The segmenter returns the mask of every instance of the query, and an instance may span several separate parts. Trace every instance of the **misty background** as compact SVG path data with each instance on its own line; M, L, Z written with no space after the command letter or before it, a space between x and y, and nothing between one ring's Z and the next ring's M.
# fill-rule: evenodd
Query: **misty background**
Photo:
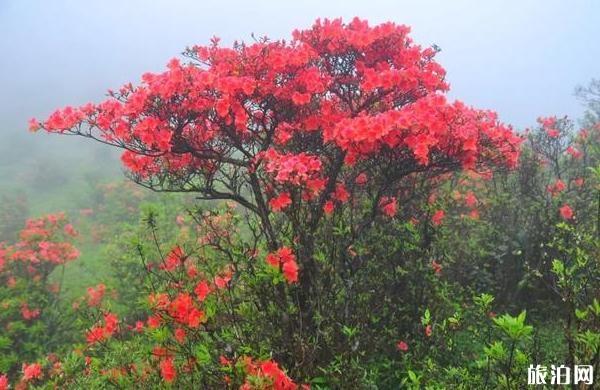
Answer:
M144 71L161 72L170 58L179 55L186 46L207 43L212 36L219 36L225 45L235 40L251 40L251 34L288 39L294 28L307 28L319 17L350 19L357 15L373 24L390 21L411 26L413 39L422 46L438 45L442 50L437 59L446 68L451 86L450 96L477 107L495 109L503 121L522 129L533 124L539 115L568 115L574 118L582 116L583 108L573 94L574 88L599 76L600 1L485 1L238 1L160 0L152 1L0 0L0 194L20 191L35 199L33 213L51 211L44 208L70 209L69 189L81 192L82 182L92 186L101 179L120 176L118 153L99 144L72 137L27 133L27 120L32 117L43 119L57 107L101 101L109 89L115 89L130 81L136 83ZM46 207L43 199L53 199Z

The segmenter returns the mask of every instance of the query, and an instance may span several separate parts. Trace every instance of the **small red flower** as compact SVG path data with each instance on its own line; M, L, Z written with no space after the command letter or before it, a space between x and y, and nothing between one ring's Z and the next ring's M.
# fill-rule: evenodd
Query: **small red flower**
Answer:
M357 185L361 185L361 186L367 183L368 179L368 177L365 173L361 173L356 177L355 182Z
M468 207L472 208L473 207L477 204L477 199L472 191L469 191L465 197L465 203Z
M292 200L289 193L287 192L283 192L277 196L269 201L269 205L271 206L272 210L277 212L282 210L288 207L292 202Z
M402 341L402 340L398 342L397 345L396 345L399 350L403 352L407 352L409 348L408 344L404 341Z
M577 149L571 146L569 146L565 151L575 159L579 159L582 157L583 153Z
M436 226L442 225L441 224L445 216L445 212L443 210L439 210L435 212L431 219L433 224Z
M210 287L206 281L200 281L196 286L194 290L194 292L196 295L199 301L204 301L211 290Z
M87 290L87 303L89 307L94 307L99 305L103 298L105 293L105 288L107 287L103 284L101 283L94 287L88 287Z
M161 361L160 366L161 377L162 377L165 382L169 383L173 381L176 377L176 370L173 363L173 358L169 357Z
M329 200L327 201L326 201L323 207L325 214L329 215L333 213L335 207L333 201Z
M42 368L40 364L39 363L35 363L29 364L23 363L22 368L23 376L23 380L26 381L30 381L34 379L38 379L41 378L42 374Z
M442 265L435 260L432 260L431 264L432 268L434 271L436 275L440 275L442 270Z
M284 276L289 283L296 283L298 280L298 266L295 260L289 260L283 264L282 268Z
M296 262L296 258L291 248L287 247L283 247L273 253L269 253L266 258L266 262L272 266L277 267L281 267L284 276L289 283L296 283L298 280L298 272L299 268Z
M344 203L348 201L350 196L348 192L343 184L337 184L333 197L336 200L342 203Z
M432 335L432 327L431 325L427 325L425 328L425 334L428 338L429 337Z
M231 365L231 361L224 356L222 355L220 355L219 360L220 364L224 366L227 366Z
M184 329L180 328L176 328L174 332L174 336L175 338L180 344L184 342L186 337L186 333Z
M397 213L397 205L396 198L394 197L390 197L384 196L380 201L379 205L381 210L386 216L390 217L394 217Z
M564 204L559 210L562 218L566 220L571 220L573 217L573 211L569 205L568 204Z

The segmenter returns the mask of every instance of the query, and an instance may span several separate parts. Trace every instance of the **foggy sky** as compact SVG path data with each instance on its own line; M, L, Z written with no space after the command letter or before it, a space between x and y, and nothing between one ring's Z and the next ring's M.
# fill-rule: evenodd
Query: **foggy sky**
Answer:
M137 82L144 71L161 71L169 59L177 55L188 45L207 43L214 34L228 43L235 39L251 40L250 33L288 39L293 28L308 28L317 17L342 17L347 20L354 16L368 19L372 24L387 21L411 25L415 41L425 46L435 44L443 48L437 60L446 68L451 86L451 96L481 108L490 108L498 111L502 120L519 128L531 125L539 115L564 114L577 118L583 110L572 94L574 87L600 75L600 1L441 1L271 1L97 0L0 0L0 134L13 131L25 131L29 117L43 118L55 108L100 100L109 88L115 89L129 81Z

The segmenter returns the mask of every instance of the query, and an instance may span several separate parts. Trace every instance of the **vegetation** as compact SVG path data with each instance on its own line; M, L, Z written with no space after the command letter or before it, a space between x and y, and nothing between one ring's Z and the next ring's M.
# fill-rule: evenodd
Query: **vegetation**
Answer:
M188 48L186 65L173 59L163 74L145 74L139 86L128 84L101 103L57 110L44 121L31 120L30 130L82 136L123 149L122 159L131 181L92 185L90 198L67 223L64 213L30 220L17 236L17 225L29 213L23 196L6 197L0 233L6 242L0 249L0 328L0 389L17 388L232 388L252 389L487 388L525 388L529 365L592 365L596 376L600 366L600 129L594 83L578 92L590 110L578 131L570 118L539 118L536 127L519 134L490 112L446 100L445 70L435 61L436 48L422 48L411 41L408 27L388 23L372 27L356 18L346 25L340 20L318 20L311 29L294 32L292 42L261 40L255 43ZM77 260L76 244L87 261Z

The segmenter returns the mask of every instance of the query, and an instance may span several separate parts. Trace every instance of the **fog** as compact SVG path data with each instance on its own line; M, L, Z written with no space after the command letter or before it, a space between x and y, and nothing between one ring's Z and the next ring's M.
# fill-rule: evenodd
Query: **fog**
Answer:
M144 71L161 71L168 60L177 55L188 45L206 43L215 34L228 43L235 39L249 40L252 33L277 38L288 38L292 29L309 27L317 17L362 17L373 23L388 21L410 25L416 42L426 46L435 44L442 48L438 59L448 72L452 96L473 105L498 111L502 120L521 129L532 124L538 115L565 114L577 119L584 110L573 95L573 88L598 76L600 23L600 3L593 1L397 1L183 1L152 1L0 0L0 169L0 191L31 186L23 177L21 169L38 169L55 163L57 169L67 169L67 176L78 174L82 161L93 161L92 168L108 175L119 174L118 158L99 145L74 138L27 133L27 120L32 117L43 118L57 107L101 100L108 88L116 88L129 81L136 82Z

